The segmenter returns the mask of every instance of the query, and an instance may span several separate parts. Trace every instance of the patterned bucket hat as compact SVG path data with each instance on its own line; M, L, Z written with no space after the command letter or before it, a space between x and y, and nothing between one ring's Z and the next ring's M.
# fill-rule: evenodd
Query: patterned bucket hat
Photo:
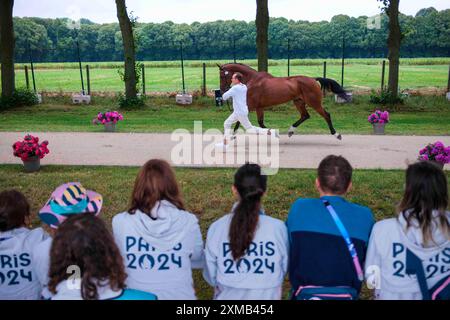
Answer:
M87 190L78 182L69 182L58 187L52 194L50 198L45 205L39 212L40 219L51 227L56 228L65 220L72 215L84 213L90 213L97 215L100 213L103 201L102 196L94 191Z

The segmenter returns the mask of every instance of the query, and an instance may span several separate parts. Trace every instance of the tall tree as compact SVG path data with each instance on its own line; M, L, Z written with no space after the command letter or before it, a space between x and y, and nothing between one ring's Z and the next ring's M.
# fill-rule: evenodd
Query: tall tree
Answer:
M400 48L402 37L399 21L399 0L377 0L382 2L384 6L384 10L389 18L389 31L387 43L388 49L389 71L388 86L388 90L394 97L398 97L398 91L399 83L398 85L399 71L399 64Z
M258 71L268 71L268 35L269 21L268 0L256 0L257 7L256 20L255 22L256 26L256 43L257 47L258 67Z
M125 87L125 95L127 99L136 98L137 94L136 87L136 71L135 67L136 63L135 56L135 44L133 32L133 26L128 15L126 7L125 0L116 0L117 14L121 31L122 36L124 53L125 69L124 75Z
M0 44L1 66L1 74L2 96L7 97L12 96L15 88L14 59L14 51L15 43L13 21L13 12L14 0L0 0Z

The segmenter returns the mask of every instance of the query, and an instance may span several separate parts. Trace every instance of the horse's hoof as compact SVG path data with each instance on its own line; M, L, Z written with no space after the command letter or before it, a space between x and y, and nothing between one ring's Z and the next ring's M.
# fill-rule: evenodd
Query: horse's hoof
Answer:
M293 136L294 134L294 132L290 131L289 130L288 135L289 138Z
M336 138L339 140L342 140L342 138L341 134L338 134Z

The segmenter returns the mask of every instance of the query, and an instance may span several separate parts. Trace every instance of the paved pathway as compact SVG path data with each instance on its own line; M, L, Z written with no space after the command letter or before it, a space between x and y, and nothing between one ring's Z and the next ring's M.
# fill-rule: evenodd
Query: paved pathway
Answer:
M259 155L251 146L246 147L241 135L234 150L230 150L225 153L210 152L214 149L212 139L220 140L220 135L194 136L188 136L191 141L191 147L187 147L180 154L181 142L171 139L171 134L128 133L46 132L31 132L44 140L48 140L50 152L42 161L42 165L49 164L74 165L106 165L139 166L149 159L154 158L166 159L176 166L220 167L237 166L250 159L248 157ZM344 135L343 140L339 141L331 135L303 135L297 134L290 138L285 135L280 136L278 153L276 147L276 140L272 141L273 155L265 157L265 164L271 166L278 166L277 159L281 168L317 168L318 164L322 158L329 154L343 155L349 160L355 168L403 169L417 158L419 149L428 143L440 140L446 145L450 145L450 136L388 136L360 135ZM21 163L20 159L13 156L11 145L25 135L20 132L0 132L0 163ZM210 154L216 157L214 161L204 156ZM184 156L184 163L179 158L179 154ZM264 161L258 158L262 165ZM446 165L447 171L450 166Z

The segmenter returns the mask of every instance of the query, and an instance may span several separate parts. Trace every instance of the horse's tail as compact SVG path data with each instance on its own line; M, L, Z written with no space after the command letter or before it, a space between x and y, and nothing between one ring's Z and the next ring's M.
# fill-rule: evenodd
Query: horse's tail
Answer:
M335 80L327 78L326 78L319 77L314 79L319 82L321 84L322 88L325 88L338 95L338 96L348 102L350 98L346 91L344 90L342 86L338 84Z

